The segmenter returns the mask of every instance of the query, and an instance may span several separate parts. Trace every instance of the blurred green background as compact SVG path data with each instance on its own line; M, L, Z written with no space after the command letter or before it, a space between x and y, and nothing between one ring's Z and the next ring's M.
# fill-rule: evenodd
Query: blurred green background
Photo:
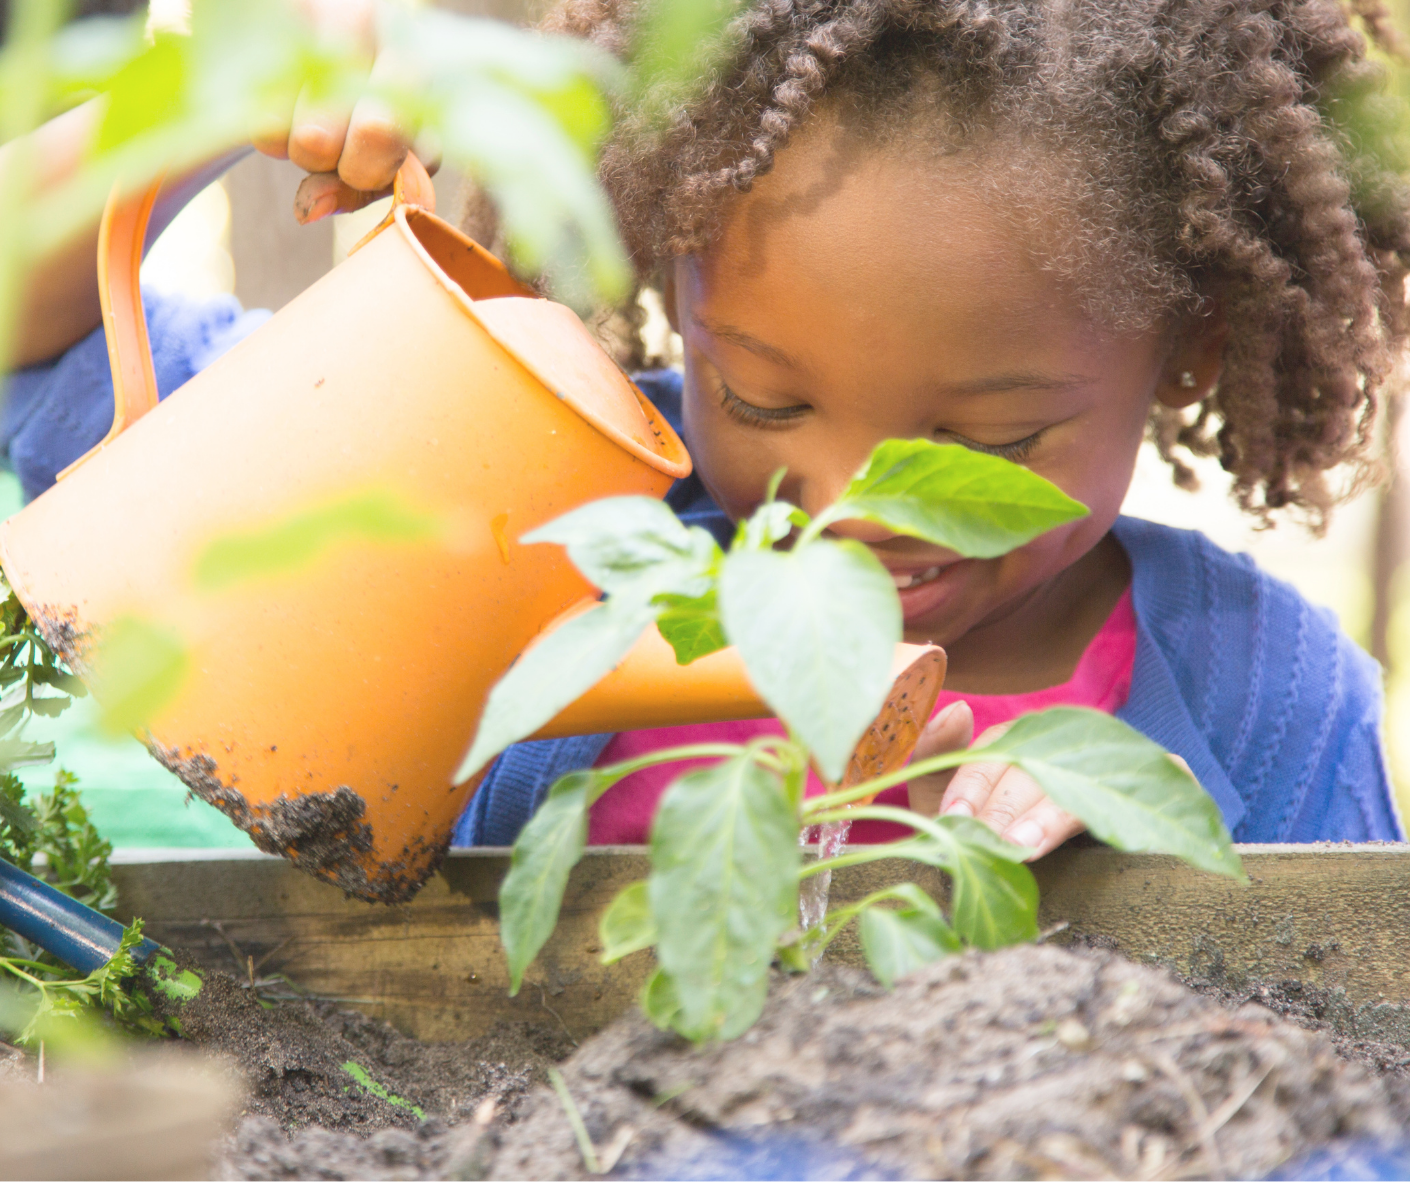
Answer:
M25 732L27 739L55 742L58 757L52 766L24 768L16 772L30 793L51 787L57 766L79 775L81 795L99 831L119 849L186 847L253 849L250 839L212 807L188 794L184 784L154 761L136 739L111 740L98 734L95 724L97 712L91 697L78 700L58 718L34 717ZM0 472L0 517L7 517L21 506L19 483L10 472Z

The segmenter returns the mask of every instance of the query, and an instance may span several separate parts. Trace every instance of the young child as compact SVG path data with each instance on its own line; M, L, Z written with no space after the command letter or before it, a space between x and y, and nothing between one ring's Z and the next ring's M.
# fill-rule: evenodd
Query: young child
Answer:
M687 520L713 527L721 538L761 500L771 472L788 469L780 495L812 512L831 502L874 445L887 437L929 437L1021 461L1091 508L1090 516L996 560L973 560L857 522L833 530L867 543L896 578L908 639L943 644L950 660L946 692L917 753L951 750L1024 712L1066 702L1113 712L1184 760L1213 796L1238 841L1402 840L1381 747L1379 671L1319 608L1199 535L1118 516L1141 443L1149 431L1182 476L1174 448L1221 458L1244 508L1262 518L1284 509L1323 526L1335 500L1325 474L1338 465L1362 466L1370 416L1403 338L1410 199L1364 146L1373 127L1332 122L1374 88L1362 38L1335 0L988 0L753 0L736 19L706 91L679 108L625 112L601 168L641 275L657 281L685 347L685 371L642 374L641 387L681 428L697 468L668 498ZM496 762L458 826L457 844L509 844L561 773L704 737L737 740L778 727L759 721L518 744ZM297 112L287 141L263 146L312 170L299 201L305 217L347 207L388 181L401 153L396 129L359 113ZM1079 830L1022 772L980 765L914 782L883 797L918 809L975 815L1040 856ZM625 778L592 809L594 843L641 842L676 764ZM633 42L636 7L621 0L569 0L548 23L621 52ZM886 840L902 828L856 825L852 840Z
M1372 75L1362 39L1334 1L1213 3L1208 0L841 0L812 4L759 0L739 16L708 91L681 109L629 114L606 150L602 170L641 273L656 276L685 350L684 372L643 376L646 393L679 421L697 469L670 497L693 520L727 527L757 506L772 471L788 468L780 495L813 513L833 500L872 447L885 437L931 437L1020 461L1090 507L1092 515L999 559L977 562L860 522L834 527L869 544L897 579L908 640L941 643L950 655L946 692L918 753L944 751L1027 711L1065 702L1113 712L1188 762L1239 841L1402 839L1380 742L1379 669L1288 586L1196 535L1117 516L1148 429L1181 473L1173 447L1219 456L1248 512L1296 511L1322 526L1334 500L1324 474L1341 463L1361 464L1368 420L1402 335L1409 228L1405 192L1327 113L1352 107ZM519 745L498 760L460 824L457 844L507 844L561 773L681 743L778 731L777 723L734 723ZM1079 829L1022 772L981 765L890 791L882 800L980 817L1014 842L1046 852ZM647 841L654 805L682 766L660 765L622 780L592 808L591 842ZM569 0L548 23L617 51L633 43L636 7L621 0ZM902 836L903 827L859 823L853 841Z

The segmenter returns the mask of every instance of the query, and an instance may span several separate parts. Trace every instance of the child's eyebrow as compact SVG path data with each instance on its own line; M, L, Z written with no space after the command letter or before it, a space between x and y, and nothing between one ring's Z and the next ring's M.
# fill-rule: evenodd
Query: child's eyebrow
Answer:
M1029 373L1013 373L996 375L967 381L943 382L933 387L935 392L950 395L982 394L1015 390L1068 390L1090 385L1094 379L1085 375L1073 374L1050 375Z
M692 314L692 318L698 327L714 337L745 349L778 365L803 372L807 368L786 352L768 344L740 329L727 325L716 325L705 320L697 314Z

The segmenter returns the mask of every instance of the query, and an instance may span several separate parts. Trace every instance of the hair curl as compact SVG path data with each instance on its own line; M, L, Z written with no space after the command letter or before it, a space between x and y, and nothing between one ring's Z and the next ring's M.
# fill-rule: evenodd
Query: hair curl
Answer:
M1294 509L1320 530L1336 497L1326 473L1341 464L1368 475L1367 443L1376 404L1407 329L1405 279L1410 269L1410 209L1380 67L1370 59L1356 20L1389 52L1398 48L1380 0L1356 0L1349 11L1335 0L747 0L720 37L708 77L688 94L664 84L623 109L600 168L640 274L648 277L665 259L706 247L733 195L748 189L821 104L883 135L923 136L954 146L1042 146L1066 182L1049 190L1080 206L1080 217L1055 219L1070 231L1051 259L1116 323L1207 313L1216 295L1230 327L1222 380L1192 413L1155 412L1151 434L1183 485L1193 478L1175 450L1219 457L1242 507L1267 520L1271 510ZM640 39L644 6L635 0L566 0L545 23L630 58Z

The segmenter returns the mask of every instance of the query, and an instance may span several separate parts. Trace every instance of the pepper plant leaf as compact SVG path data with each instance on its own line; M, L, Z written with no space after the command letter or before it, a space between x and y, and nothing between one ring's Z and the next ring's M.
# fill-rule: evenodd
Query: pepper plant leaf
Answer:
M915 884L900 884L911 889L905 893L906 906L895 909L878 904L863 910L859 922L859 935L864 955L872 972L885 987L890 988L898 978L942 957L963 950L963 943L944 918L937 904Z
M683 525L665 504L648 497L618 497L591 502L522 536L524 544L549 543L562 544L581 573L610 594L605 602L572 618L541 637L491 690L476 736L454 779L461 784L504 748L532 734L599 681L619 663L649 624L670 608L669 595L694 600L711 592L711 576L722 554L708 531Z
M632 953L653 946L658 938L651 912L646 880L624 887L604 912L598 927L603 947L601 961L605 964L613 963Z
M672 1030L681 1008L674 982L662 968L657 967L643 986L640 1003L647 1018L661 1030Z
M1161 747L1119 719L1092 709L1058 707L1020 717L1000 738L973 750L976 760L1000 760L1027 771L1056 805L1078 817L1099 840L1125 851L1171 854L1209 872L1243 880L1243 868L1216 803L1189 772L1176 764Z
M692 597L666 593L657 596L653 602L665 609L657 618L658 630L675 652L678 664L685 665L726 647L727 642L719 615L716 591L712 587L705 595Z
M795 525L806 526L810 520L804 511L786 502L770 500L763 504L750 516L739 523L733 543L732 549L768 549L787 536Z
M814 527L852 518L870 521L909 536L914 536L972 558L990 558L1003 555L1051 529L1087 515L1088 510L1045 479L1015 463L961 446L916 439L886 441L879 445L836 503L815 520Z
M543 636L529 648L490 691L475 737L453 780L462 784L506 747L533 734L610 672L623 658L657 614L657 609L634 596L618 595L570 619Z
M631 591L647 599L646 589L694 597L709 590L708 576L720 558L719 546L707 530L685 526L668 506L655 498L630 496L601 499L577 508L522 536L523 544L554 543L564 546L571 561L589 581L606 592Z
M982 949L993 949L1027 941L1037 937L1038 887L1027 865L994 854L983 843L963 841L948 867L952 879L951 920L955 930L966 942Z
M664 793L651 833L652 874L648 880L649 906L658 928L657 959L673 983L680 1010L673 1020L675 1030L696 1041L733 1038L748 1028L762 1011L776 941L797 919L799 850L797 816L787 800L779 777L748 752L681 776Z
M732 550L725 558L719 579L719 603L726 636L738 649L753 684L768 704L806 744L825 777L837 781L858 741L879 711L889 690L894 647L902 635L902 617L893 581L873 554L859 542L817 540L787 552L767 550Z
M1003 842L987 826L972 818L945 816L933 820L916 818L917 837L895 844L895 855L944 868L952 880L950 919L956 933L967 943L986 950L1031 940L1037 935L1038 888L1031 872L1020 860L1027 851ZM873 809L875 813L894 812L900 821L904 810Z
M500 932L508 963L512 996L518 993L524 973L556 926L569 874L584 852L587 834L587 812L601 778L590 772L573 772L555 782L546 801L530 819L514 844L510 867L499 892Z

